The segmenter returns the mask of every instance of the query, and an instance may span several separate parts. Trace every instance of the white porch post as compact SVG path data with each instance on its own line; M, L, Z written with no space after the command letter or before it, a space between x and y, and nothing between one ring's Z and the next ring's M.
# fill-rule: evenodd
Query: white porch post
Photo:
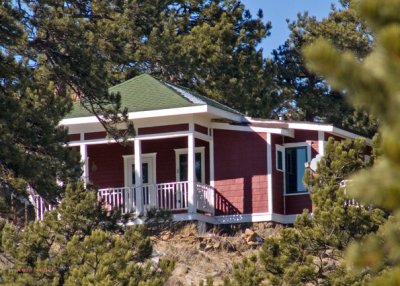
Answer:
M197 209L197 205L195 187L195 140L193 130L190 131L192 131L188 136L188 212L191 213L196 213Z
M85 144L81 144L80 147L80 151L82 166L82 178L85 188L89 180L89 163L88 161L89 159L87 155L87 145Z
M143 214L144 207L143 206L143 202L142 181L142 169L141 148L141 141L135 137L134 141L135 169L135 184L136 200L135 202L136 210L139 214Z
M318 153L322 156L326 155L325 154L325 144L326 146L325 137L325 132L321 131L318 131Z
M213 216L215 213L215 189L214 191L215 183L214 164L214 141L213 139L209 141L209 160L210 164L209 169L210 173L210 185L212 189L210 201L210 207L212 207L213 211Z
M273 199L272 180L272 142L271 133L267 133L266 135L267 151L267 184L268 204L268 212L272 214L273 212Z

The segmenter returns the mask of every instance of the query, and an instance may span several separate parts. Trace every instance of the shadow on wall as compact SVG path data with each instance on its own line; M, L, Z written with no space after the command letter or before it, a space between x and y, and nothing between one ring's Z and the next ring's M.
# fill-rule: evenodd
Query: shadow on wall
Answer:
M242 213L221 194L216 190L214 188L215 194L215 215L223 215L221 214L228 215L237 215Z

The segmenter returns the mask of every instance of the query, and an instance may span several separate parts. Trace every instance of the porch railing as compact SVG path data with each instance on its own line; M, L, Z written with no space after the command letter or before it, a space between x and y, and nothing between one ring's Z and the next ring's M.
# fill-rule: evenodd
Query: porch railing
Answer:
M149 210L150 208L167 209L173 211L188 210L188 188L189 184L186 180L185 182L176 182L148 185L141 187L132 187L114 188L100 189L98 192L99 199L103 200L106 208L113 209L120 209L123 214L130 212L135 211L137 207L136 203L137 201L138 192L142 190L143 210ZM195 185L195 190L197 201L197 209L209 213L214 214L214 189L205 184L197 183Z
M197 196L197 209L211 214L214 215L215 213L215 193L214 188L206 184L200 183L196 183L196 188L195 188Z
M157 201L156 207L160 209L166 209L174 211L184 210L188 210L188 182L174 182L170 183L156 184L155 186L157 191L155 193L157 197L156 201Z
M42 197L37 194L31 194L29 198L35 210L35 219L39 221L42 221L44 218L44 214L48 211L54 210L55 206L46 202Z
M124 214L137 210L137 198L141 191L143 206L142 210L146 211L151 208L166 209L173 211L181 211L188 210L188 194L189 184L186 180L185 182L175 182L149 185L145 185L141 187L131 187L107 188L98 190L98 199L103 201L106 209L112 210L119 209ZM199 183L195 183L196 206L197 210L214 215L215 192L213 188L205 184ZM36 193L31 193L30 199L35 208L36 220L43 220L45 212L52 210L55 206L48 203Z

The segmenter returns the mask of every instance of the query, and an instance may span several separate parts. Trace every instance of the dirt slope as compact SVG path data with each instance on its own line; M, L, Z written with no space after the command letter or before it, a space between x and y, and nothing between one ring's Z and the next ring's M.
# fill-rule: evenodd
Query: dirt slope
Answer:
M241 261L244 256L250 255L258 250L262 243L264 238L268 236L278 236L282 226L269 223L265 224L259 223L247 227L243 226L233 229L228 227L222 228L213 228L202 234L198 233L196 224L187 224L175 231L164 231L156 236L151 236L154 243L154 259L164 256L175 260L176 264L174 272L166 285L176 285L181 286L198 285L201 280L205 281L207 276L211 276L216 284L222 283L223 277L232 273L234 263Z

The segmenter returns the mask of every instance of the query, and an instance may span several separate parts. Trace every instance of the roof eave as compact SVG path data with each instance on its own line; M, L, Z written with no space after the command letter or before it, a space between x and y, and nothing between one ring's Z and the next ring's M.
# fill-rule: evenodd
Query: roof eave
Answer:
M241 122L243 120L243 116L225 111L208 105L193 105L195 106L173 108L167 109L154 110L133 112L128 112L128 119L132 120L161 117L192 114L196 114L207 113L213 116L230 120L237 122ZM72 125L76 125L90 123L97 123L98 121L97 116L86 116L83 117L66 118L60 121L60 125L68 126Z

